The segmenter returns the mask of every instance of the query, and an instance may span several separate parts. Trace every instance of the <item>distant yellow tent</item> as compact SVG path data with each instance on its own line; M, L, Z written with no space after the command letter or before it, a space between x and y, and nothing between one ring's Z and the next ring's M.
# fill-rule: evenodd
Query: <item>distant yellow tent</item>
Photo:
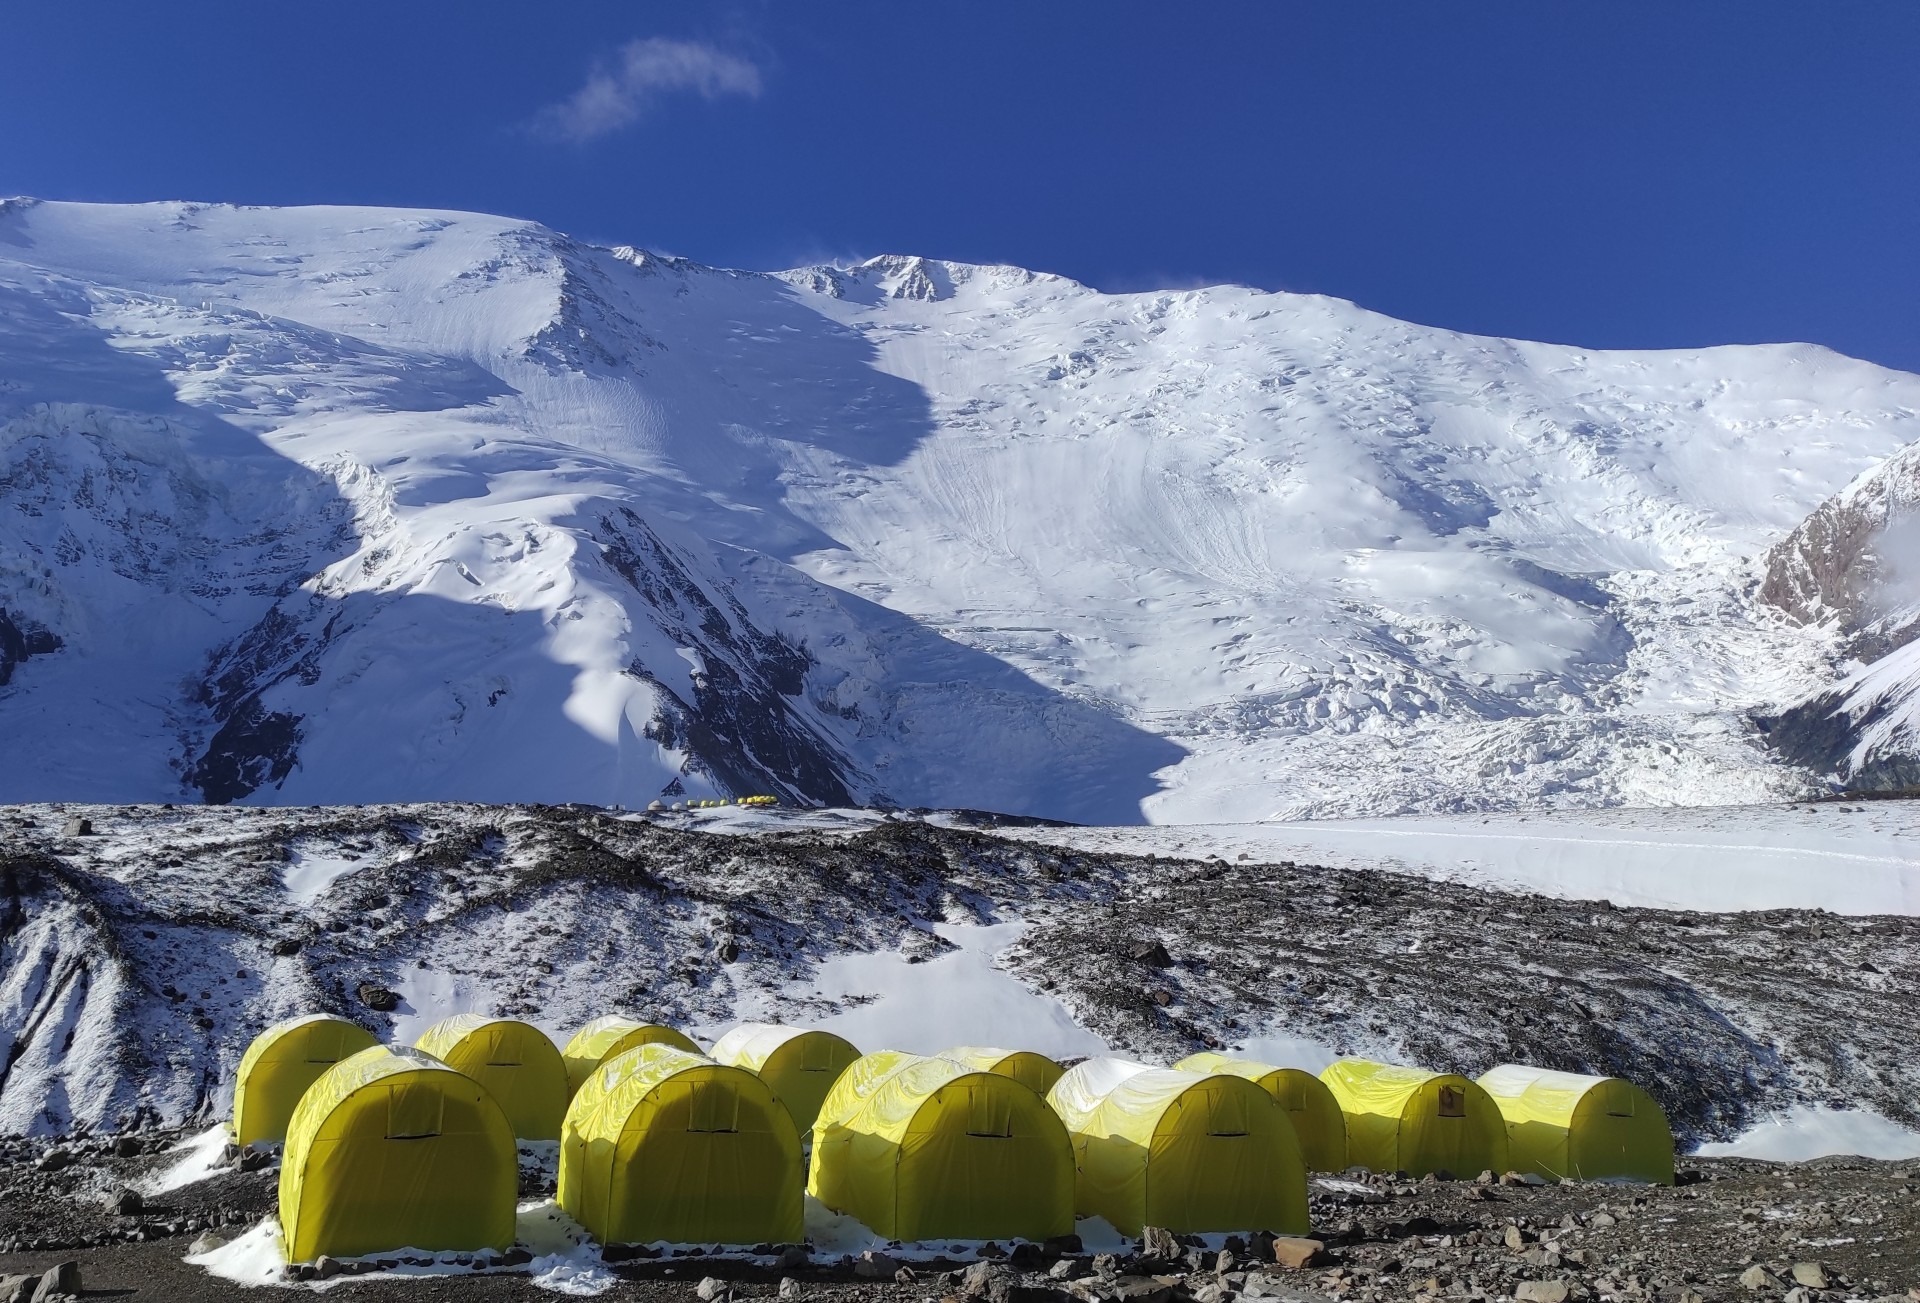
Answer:
M1494 1100L1505 1120L1513 1168L1557 1179L1629 1179L1658 1184L1674 1183L1674 1142L1665 1113L1646 1091L1623 1079L1580 1075L1518 1065L1501 1065L1480 1076L1478 1083Z
M1505 1123L1495 1102L1477 1085L1462 1076L1342 1058L1320 1074L1347 1118L1349 1161L1377 1172L1405 1171L1416 1176L1444 1170L1458 1176L1470 1176L1485 1170L1508 1171L1508 1143Z
M808 1191L830 1209L851 1215L879 1235L901 1242L934 1238L1041 1240L1073 1231L1075 1178L1072 1149L1064 1126L1039 1095L1012 1076L970 1067L950 1059L888 1051L865 1055L844 1071L824 1102L815 1125Z
M1145 1224L1180 1233L1241 1232L1260 1230L1303 1234L1309 1229L1305 1168L1293 1127L1277 1101L1252 1081L1232 1075L1206 1076L1109 1059L1092 1059L1066 1071L1047 1099L1065 1123L1074 1147L1077 1167L1076 1211L1084 1216L1100 1215L1126 1235L1138 1235Z
M483 1084L503 1108L517 1138L533 1140L558 1140L569 1097L566 1068L559 1051L543 1032L524 1022L462 1013L445 1019L428 1028L416 1041L416 1046L444 1060L450 1066Z
M840 1073L861 1055L851 1043L830 1032L748 1022L730 1029L715 1045L710 1055L716 1062L748 1068L762 1077L786 1106L803 1137L812 1129L821 1105Z
M689 1053L705 1054L693 1040L677 1030L663 1025L646 1023L618 1015L610 1015L593 1019L580 1028L569 1040L561 1052L566 1067L570 1094L577 1091L590 1073L603 1061L640 1045L656 1043L665 1044Z
M289 1125L279 1184L279 1213L288 1261L303 1262L322 1256L359 1256L409 1247L437 1251L505 1250L514 1242L518 1167L514 1136L503 1111L482 1085L420 1050L374 1046L332 1066L304 1094Z
M955 1061L975 1070L1011 1077L1043 1097L1066 1071L1056 1062L1047 1056L1032 1051L1010 1051L998 1048L980 1047L959 1047L942 1051L939 1057Z
M562 1132L557 1202L599 1241L611 1244L666 1242L708 1244L798 1243L803 1236L802 1157L799 1133L769 1086L753 1073L655 1041L613 1055L591 1072L570 1105Z
M1315 1074L1301 1069L1278 1067L1205 1051L1183 1059L1173 1066L1181 1071L1241 1076L1256 1083L1279 1102L1293 1124L1305 1163L1310 1171L1337 1172L1349 1166L1346 1120L1330 1089Z
M232 1133L237 1144L284 1142L289 1121L303 1093L334 1064L377 1043L375 1035L356 1024L330 1015L310 1015L276 1023L254 1039L243 1055L237 1068L233 1106Z

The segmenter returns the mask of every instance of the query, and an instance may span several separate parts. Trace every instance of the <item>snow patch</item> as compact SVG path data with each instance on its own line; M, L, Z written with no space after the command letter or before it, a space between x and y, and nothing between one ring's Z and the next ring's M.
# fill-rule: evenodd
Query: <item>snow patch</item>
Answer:
M1703 1144L1693 1152L1702 1157L1738 1157L1779 1162L1793 1162L1842 1155L1884 1160L1920 1159L1920 1134L1870 1111L1800 1106L1755 1125L1732 1141Z
M174 1146L170 1152L182 1155L174 1163L145 1179L136 1189L144 1196L160 1195L201 1181L224 1169L224 1150L231 1137L227 1125L221 1124L183 1140Z
M1106 1053L1107 1043L1078 1025L1060 1001L1030 989L994 964L998 955L1017 940L1027 925L1017 920L988 925L936 923L929 929L956 949L915 963L908 953L841 954L825 961L801 994L842 1004L842 1011L807 1022L842 1036L863 1050L894 1049L930 1055L957 1046L976 1045L1026 1049L1057 1057Z

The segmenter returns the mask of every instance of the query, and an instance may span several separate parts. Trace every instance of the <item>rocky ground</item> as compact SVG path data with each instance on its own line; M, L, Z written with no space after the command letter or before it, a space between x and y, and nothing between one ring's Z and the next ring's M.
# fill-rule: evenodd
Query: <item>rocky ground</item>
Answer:
M1177 1244L1152 1231L1135 1254L1113 1257L1015 1247L1013 1257L915 1264L819 1258L781 1269L687 1257L615 1263L608 1298L692 1299L704 1279L706 1294L902 1303L977 1296L989 1303L1205 1303L1313 1297L1354 1301L1515 1299L1536 1303L1599 1300L1658 1303L1750 1298L1755 1303L1836 1303L1851 1299L1920 1299L1920 1165L1837 1158L1790 1165L1726 1159L1689 1161L1676 1188L1481 1180L1407 1181L1351 1174L1316 1178L1312 1202L1315 1245L1257 1235L1229 1241L1226 1250ZM171 1158L135 1151L167 1142L157 1135L137 1143L15 1141L0 1149L0 1276L37 1276L62 1263L76 1264L85 1296L217 1300L260 1296L182 1261L205 1235L235 1235L273 1210L275 1171L231 1169L147 1202L125 1194ZM439 1279L362 1277L340 1282L354 1297L408 1299L527 1299L549 1297L521 1270Z
M848 829L778 826L721 836L676 823L582 807L434 805L307 809L15 806L0 811L0 1133L100 1133L211 1123L225 1115L236 1060L259 1029L294 1012L338 1012L391 1039L457 990L476 1006L566 1029L612 1009L678 1025L725 1025L742 1005L800 1022L834 1011L814 982L820 962L848 951L890 951L937 963L952 947L934 925L1024 920L1025 934L1000 962L1040 999L1052 998L1121 1053L1156 1060L1279 1034L1348 1052L1476 1073L1504 1060L1627 1076L1651 1090L1686 1141L1727 1138L1758 1116L1795 1104L1860 1105L1920 1127L1920 1059L1912 1053L1913 1010L1920 1001L1920 919L1789 910L1724 914L1638 909L1506 893L1379 872L1221 860L1179 860L1035 845L967 827L903 816Z

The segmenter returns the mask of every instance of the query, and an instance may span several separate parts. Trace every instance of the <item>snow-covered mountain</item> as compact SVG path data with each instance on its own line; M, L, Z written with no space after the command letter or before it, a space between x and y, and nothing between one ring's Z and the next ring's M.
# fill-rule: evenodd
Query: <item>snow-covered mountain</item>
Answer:
M1752 727L1831 682L1846 635L1759 599L1765 553L1839 490L1920 436L1920 379L1798 345L1616 354L1480 338L1400 323L1337 300L1235 288L1113 296L1035 272L896 257L774 274L715 270L626 248L596 248L526 222L457 213L8 202L0 208L0 798L297 803L456 799L642 803L661 795L770 791L804 801L990 808L1109 823L1518 805L1723 802L1776 798L1809 781Z

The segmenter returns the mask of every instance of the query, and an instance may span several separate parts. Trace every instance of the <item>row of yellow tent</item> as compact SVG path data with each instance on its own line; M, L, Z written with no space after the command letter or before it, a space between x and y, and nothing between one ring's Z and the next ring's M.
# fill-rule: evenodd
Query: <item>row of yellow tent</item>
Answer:
M813 1134L807 1190L889 1238L1043 1238L1071 1231L1074 1217L1099 1215L1130 1235L1148 1223L1181 1230L1307 1230L1306 1172L1360 1164L1379 1170L1468 1172L1517 1166L1551 1176L1672 1181L1672 1140L1657 1104L1626 1081L1502 1067L1479 1080L1345 1059L1320 1074L1198 1054L1166 1070L1105 1058L1065 1070L1041 1054L966 1048L934 1056L860 1052L832 1033L754 1024L734 1028L707 1054L676 1030L615 1017L590 1022L561 1050L528 1024L464 1015L434 1025L412 1049L384 1049L356 1025L325 1017L294 1020L265 1032L243 1056L235 1096L234 1136L244 1143L287 1139L279 1193L289 1259L381 1252L401 1244L441 1248L504 1247L513 1238L514 1138L560 1139L559 1204L602 1242L759 1243L799 1240L803 1134Z

